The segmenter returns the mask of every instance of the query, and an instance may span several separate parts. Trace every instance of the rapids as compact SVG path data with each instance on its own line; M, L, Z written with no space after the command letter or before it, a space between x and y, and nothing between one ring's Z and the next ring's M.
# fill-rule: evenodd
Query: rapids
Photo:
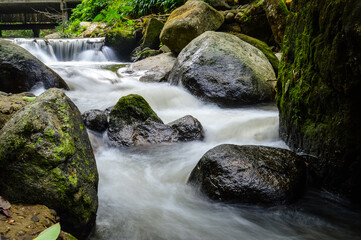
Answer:
M216 145L225 143L242 144L253 144L287 148L278 135L278 111L274 104L258 105L235 109L223 109L211 104L205 104L180 87L170 85L166 83L143 83L138 80L143 73L125 71L129 63L115 62L111 52L104 54L104 45L88 42L93 47L67 40L71 46L64 44L60 46L59 40L38 40L27 43L14 41L29 50L65 79L72 90L66 92L82 112L92 109L103 109L115 105L120 97L133 93L142 95L165 123L172 121L189 114L197 118L202 124L206 132L206 139L202 142L195 142L127 148L110 148L106 143L107 139L106 134L102 135L89 131L97 162L100 177L99 188L99 207L95 232L91 236L91 240L115 240L119 239L150 240L254 240L288 239L297 240L306 239L310 240L333 239L361 239L361 213L347 202L327 192L310 190L302 200L288 206L268 207L216 203L208 200L185 183L189 174L203 154ZM34 93L39 94L45 89L35 89Z

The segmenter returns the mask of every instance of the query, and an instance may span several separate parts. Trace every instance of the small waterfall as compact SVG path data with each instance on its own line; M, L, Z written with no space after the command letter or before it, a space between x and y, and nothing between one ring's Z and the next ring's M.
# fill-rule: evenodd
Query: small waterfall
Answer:
M71 39L30 39L19 38L11 40L15 43L21 46L26 49L42 61L45 62L58 62L79 61L96 62L117 61L116 57L114 53L110 48L105 46L104 38L93 38Z

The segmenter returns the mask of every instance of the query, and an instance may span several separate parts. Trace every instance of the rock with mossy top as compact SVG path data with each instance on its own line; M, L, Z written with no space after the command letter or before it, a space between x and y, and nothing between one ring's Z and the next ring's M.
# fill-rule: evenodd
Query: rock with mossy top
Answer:
M159 37L162 30L164 26L164 23L153 17L150 18L146 20L144 34L142 40L141 47L144 48L148 47L151 49L159 49L160 44L160 40Z
M7 40L0 40L0 74L1 78L0 85L0 91L11 93L19 93L29 91L37 87L44 87L45 89L57 87L58 88L69 89L69 88L63 79L56 73L23 48Z
M190 42L195 38L203 33L207 31L211 31L216 30L221 26L224 21L224 17L219 12L209 5L202 1L188 1L182 6L173 11L169 17L161 33L160 38L161 42L171 49L173 52L178 53Z
M222 106L231 107L235 107L250 104L273 101L275 93L274 89L276 77L272 66L262 51L233 35L226 33L208 31L195 39L185 47L179 55L169 77L169 82L176 85L180 84L190 91L194 95L205 101L212 102Z
M200 160L191 173L188 182L197 188L211 199L219 201L244 203L253 204L268 204L273 205L289 203L295 201L302 195L306 181L306 177L305 164L299 156L289 150L262 146L241 146L228 144L224 144L215 147L207 152Z
M105 45L113 49L117 55L119 59L129 61L130 59L130 55L132 51L137 45L140 40L140 38L136 33L136 31L126 29L118 28L113 28L111 31L107 32L106 36L105 37Z
M49 89L38 97L32 102L17 112L13 116L0 131L0 195L5 197L10 201L31 204L43 204L57 211L60 216L63 229L73 234L80 239L85 239L95 224L95 220L98 204L97 192L98 174L95 160L88 136L78 109L61 89Z
M109 115L109 127L107 131L111 145L116 146L133 146L149 144L165 143L169 143L183 141L202 140L204 136L202 127L198 120L177 122L173 124L164 124L162 120L157 115L143 97L139 95L132 94L121 98L111 111ZM184 132L186 129L203 133L199 134L188 135ZM193 129L190 125L194 125Z

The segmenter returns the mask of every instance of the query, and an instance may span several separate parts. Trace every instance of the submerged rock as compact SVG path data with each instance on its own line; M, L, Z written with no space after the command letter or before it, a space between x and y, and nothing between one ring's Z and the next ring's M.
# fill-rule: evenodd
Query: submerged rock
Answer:
M19 110L32 101L35 100L35 95L29 92L22 93L18 94L9 94L2 92L0 92L0 129L4 126L7 121Z
M353 1L299 0L292 2L289 22L285 32L283 59L280 64L276 98L280 114L280 137L293 149L318 157L318 161L314 161L310 163L318 176L319 184L329 190L348 195L354 200L361 204L361 129L358 125L361 121L360 107L361 103L361 46L360 42L361 10L361 1Z
M199 121L189 116L168 125L163 123L163 122L152 109L143 97L133 94L121 98L109 114L109 127L107 131L109 139L112 145L119 146L132 146L148 144L167 143L183 141L202 140L204 135L203 133L203 129Z
M299 156L289 150L260 146L241 146L225 144L216 147L208 151L201 159L191 173L188 182L197 187L210 198L216 200L255 204L281 204L293 202L301 195L306 182L305 169L305 165Z
M1 78L0 85L0 91L11 93L17 93L29 91L34 87L43 87L46 89L55 87L60 88L69 89L69 88L63 79L59 75L49 68L26 50L19 46L9 41L0 39L0 74Z
M186 47L182 51L179 55L169 77L169 81L173 84L178 84L180 83L194 95L199 97L204 100L216 103L222 106L233 107L269 101L273 101L275 93L274 88L276 76L271 65L265 55L258 49L235 36L225 33L209 31L196 38Z
M31 204L43 204L56 210L60 216L63 229L84 240L94 226L98 203L97 192L98 174L95 160L88 136L78 109L62 90L56 89L49 89L38 97L31 103L19 110L5 125L0 131L0 195L5 197L10 201Z
M195 38L200 35L205 31L216 30L223 24L224 18L218 11L211 7L203 1L188 1L182 6L173 11L169 17L161 33L160 38L161 42L171 49L173 52L178 53L190 42Z
M102 132L106 130L108 126L108 122L107 117L108 119L108 115L105 111L97 110L99 109L94 109L84 112L82 115L85 126L91 130L99 132Z

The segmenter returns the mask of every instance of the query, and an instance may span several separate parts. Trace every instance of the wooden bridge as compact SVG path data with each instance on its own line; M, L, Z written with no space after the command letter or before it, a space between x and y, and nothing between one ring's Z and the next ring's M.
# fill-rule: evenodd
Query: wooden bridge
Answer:
M55 28L59 23L68 19L71 9L75 8L77 4L81 3L81 0L0 0L0 38L2 30L10 30L31 29L34 33L34 37L39 37L40 29L48 29Z

